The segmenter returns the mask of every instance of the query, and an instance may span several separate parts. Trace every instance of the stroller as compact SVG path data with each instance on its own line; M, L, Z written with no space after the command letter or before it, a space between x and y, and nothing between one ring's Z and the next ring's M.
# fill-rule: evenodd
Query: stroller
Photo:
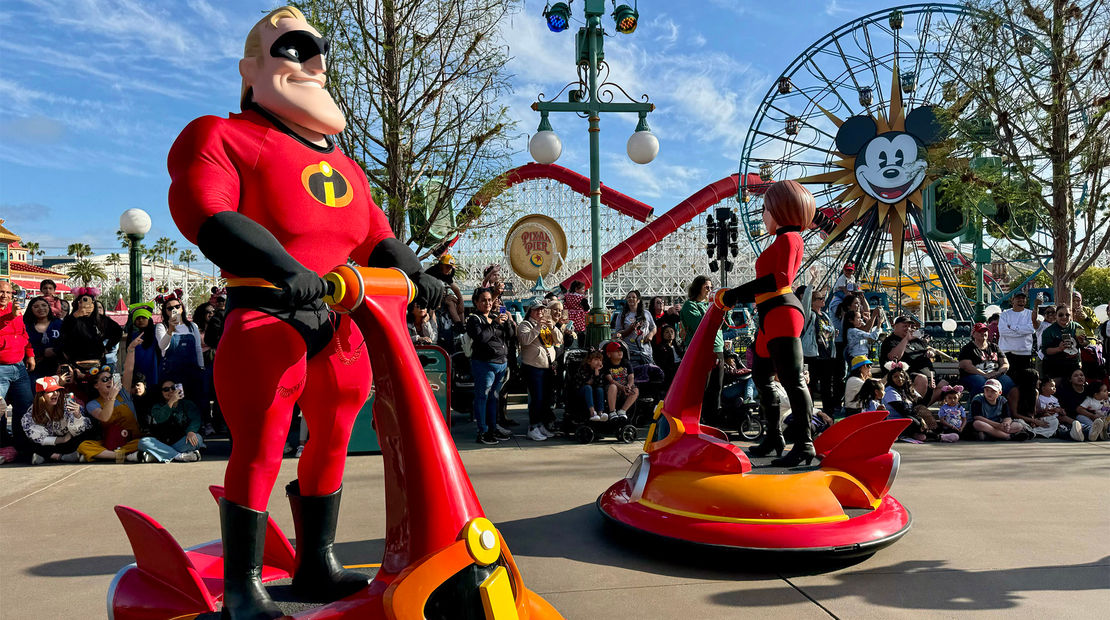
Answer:
M628 419L619 421L589 421L588 410L579 391L581 387L577 371L589 351L581 348L566 351L562 366L566 406L560 429L569 436L573 436L580 443L586 444L606 435L612 435L621 443L632 443L638 440L637 423L649 421L657 402L661 399L664 388L663 372L657 366L642 364L638 358L631 358L640 394L635 404L627 410ZM613 341L620 344L628 357L629 350L625 342Z

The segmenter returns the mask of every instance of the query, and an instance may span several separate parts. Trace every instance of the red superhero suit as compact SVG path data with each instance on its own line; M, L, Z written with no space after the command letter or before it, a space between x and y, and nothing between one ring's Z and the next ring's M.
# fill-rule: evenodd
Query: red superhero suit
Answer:
M804 324L801 304L790 288L802 262L803 244L799 222L808 225L813 215L813 196L793 180L775 183L765 196L765 204L775 237L773 243L755 260L756 278L752 281L728 291L724 301L729 306L742 302L755 303L759 316L752 373L752 379L759 393L761 410L767 423L767 433L763 441L749 450L755 456L765 456L774 450L781 456L771 464L782 466L793 466L805 459L808 463L815 455L810 424L812 400L803 376L803 358L800 337ZM788 455L781 457L785 445L779 424L779 408L773 404L772 375L776 375L789 396L795 433L798 439ZM780 218L786 221L786 225L775 222Z

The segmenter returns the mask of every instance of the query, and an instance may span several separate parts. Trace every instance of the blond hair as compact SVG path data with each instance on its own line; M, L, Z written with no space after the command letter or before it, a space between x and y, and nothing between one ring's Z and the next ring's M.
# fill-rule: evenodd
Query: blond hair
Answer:
M260 64L263 56L261 31L267 25L275 30L280 19L295 19L303 21L307 21L301 10L293 6L283 6L271 11L254 25L249 32L245 40L243 58L256 58ZM248 100L249 86L244 78L241 83L241 108Z

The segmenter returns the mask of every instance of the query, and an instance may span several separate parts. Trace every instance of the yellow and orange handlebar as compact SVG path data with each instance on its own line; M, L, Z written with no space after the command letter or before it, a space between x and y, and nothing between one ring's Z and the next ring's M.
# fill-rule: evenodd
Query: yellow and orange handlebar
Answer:
M347 314L359 306L367 295L378 296L403 296L410 302L415 299L416 291L415 284L398 268L388 268L354 267L349 265L340 265L323 276L328 285L329 291L323 300L336 311Z

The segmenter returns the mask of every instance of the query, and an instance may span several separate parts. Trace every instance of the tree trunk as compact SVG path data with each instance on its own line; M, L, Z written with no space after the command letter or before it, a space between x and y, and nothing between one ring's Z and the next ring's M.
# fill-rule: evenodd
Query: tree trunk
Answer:
M386 158L386 176L389 185L384 189L386 193L387 214L392 230L397 237L403 238L404 228L404 203L402 192L405 162L402 155L400 117L400 89L401 85L400 64L400 55L395 0L382 0L382 13L384 72L382 83L386 115L383 119L384 147Z
M1064 0L1053 0L1053 11L1050 38L1052 52L1051 67L1051 81L1052 97L1049 110L1051 125L1052 150L1049 154L1052 167L1052 214L1054 294L1057 304L1069 304L1072 286L1076 275L1072 273L1071 251L1074 246L1071 203L1070 170L1067 155L1069 151L1068 134L1067 82L1066 78L1064 44Z

